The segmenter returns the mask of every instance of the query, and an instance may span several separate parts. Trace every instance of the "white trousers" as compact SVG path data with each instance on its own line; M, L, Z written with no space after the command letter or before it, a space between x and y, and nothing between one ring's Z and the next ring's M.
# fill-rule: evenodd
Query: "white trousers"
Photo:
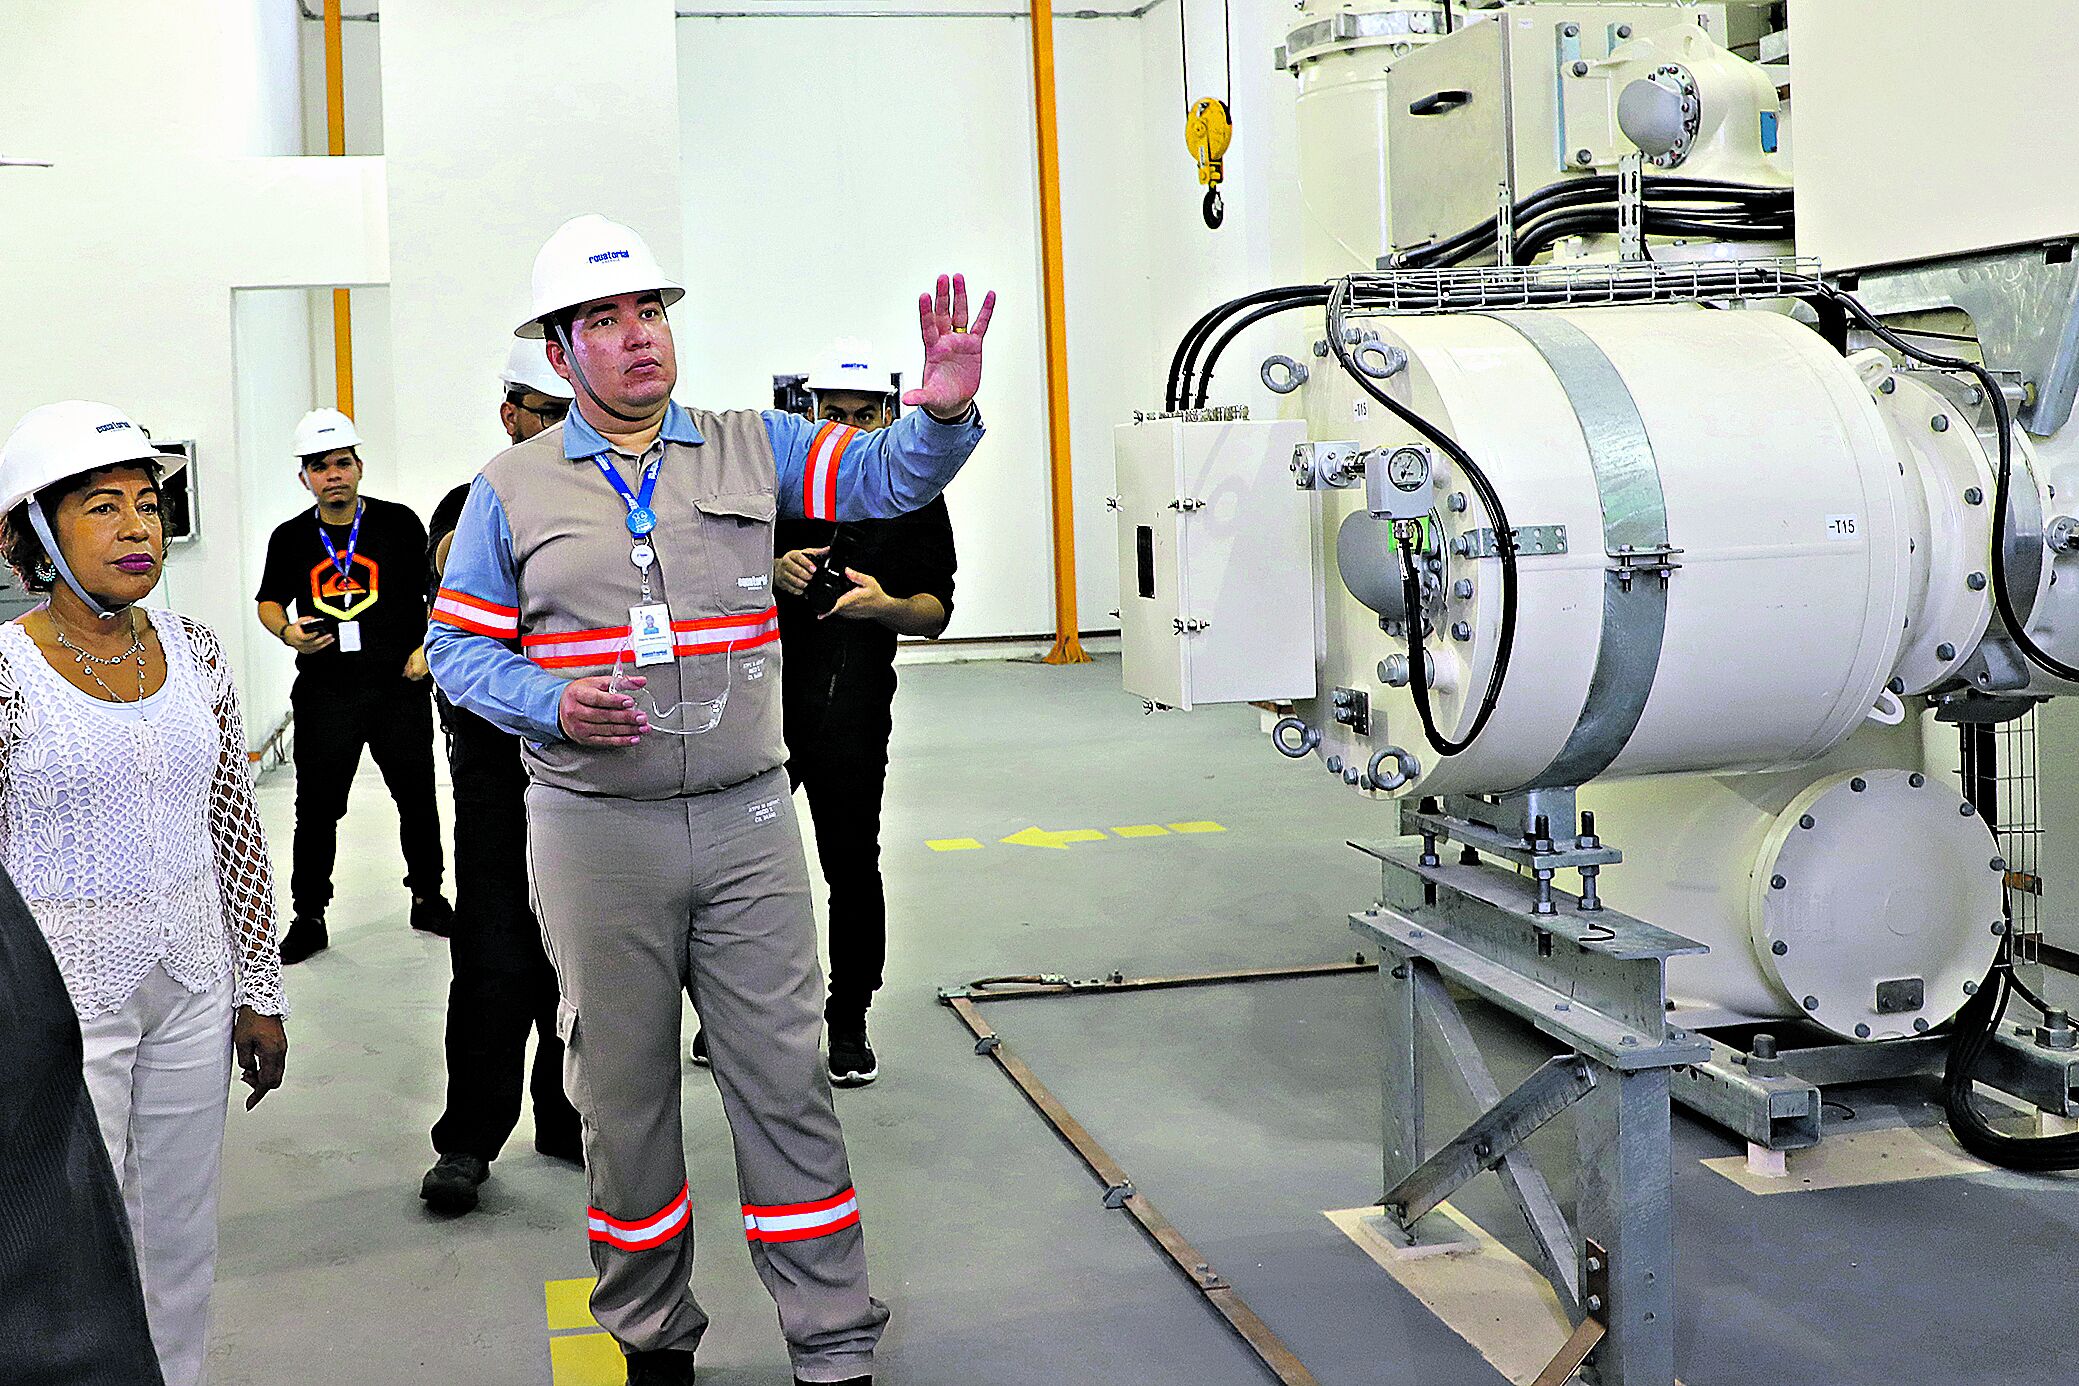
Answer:
M135 1242L151 1335L167 1386L198 1386L202 1381L217 1248L218 1191L231 1070L232 991L229 979L198 996L155 967L117 1013L82 1022L85 1077L110 1159L120 1182Z

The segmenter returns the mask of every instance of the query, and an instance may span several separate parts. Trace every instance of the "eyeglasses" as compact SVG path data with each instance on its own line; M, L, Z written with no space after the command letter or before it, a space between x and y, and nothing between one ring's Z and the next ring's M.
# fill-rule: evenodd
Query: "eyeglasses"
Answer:
M633 657L633 638L617 655L608 690L629 694L647 717L650 730L680 736L704 735L719 726L728 705L733 686L735 641L731 641L723 652L725 671L724 686L720 697L712 699L685 699L666 708L660 706L647 688L632 688L626 682Z
M515 407L535 415L549 425L566 419L570 405L569 401L551 400L546 405L536 406L515 402Z

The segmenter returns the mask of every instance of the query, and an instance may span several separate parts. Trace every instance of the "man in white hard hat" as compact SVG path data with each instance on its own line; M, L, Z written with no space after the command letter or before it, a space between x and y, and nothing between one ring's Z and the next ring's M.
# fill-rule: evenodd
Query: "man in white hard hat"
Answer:
M291 441L300 479L317 503L274 529L256 599L259 623L298 655L291 697L295 718L296 819L291 884L293 919L281 949L284 963L297 964L330 945L327 921L339 821L347 810L351 785L364 747L374 759L397 806L413 928L445 938L453 913L441 892L444 864L434 786L433 729L423 637L428 591L425 531L416 514L401 504L360 496L362 440L351 419L336 409L317 409L300 420Z
M789 778L806 793L828 896L827 1070L833 1084L847 1087L869 1085L880 1075L880 1061L867 1035L867 1014L886 965L887 908L879 864L879 838L891 732L898 636L935 639L945 631L952 611L956 557L950 516L942 496L904 516L839 524L806 516L782 518L777 525L774 585L788 675L782 686ZM839 341L806 378L815 419L869 430L887 428L898 416L899 373L862 342Z
M531 1092L537 1152L581 1166L580 1118L562 1087L563 1046L556 1034L557 987L528 898L524 770L516 737L438 696L455 795L456 920L450 943L452 974L444 1043L448 1080L446 1105L431 1134L438 1160L422 1179L421 1196L436 1212L459 1216L477 1207L480 1187L521 1116L523 1089ZM501 377L500 423L515 445L562 421L573 393L550 367L541 341L516 339ZM452 489L435 508L429 526L435 581L444 570L470 483ZM530 1029L536 1034L530 1081L527 1049Z
M584 1117L596 1318L625 1349L634 1386L688 1383L706 1319L689 1292L692 1252L680 1114L682 988L702 1016L735 1146L745 1232L756 1268L776 1302L798 1382L867 1382L888 1310L868 1294L860 1211L818 1046L821 988L805 862L782 765L777 617L769 594L777 513L847 519L898 514L930 502L973 450L983 432L974 403L993 294L969 322L965 281L943 278L919 303L926 360L910 416L876 433L775 412L685 410L671 401L677 366L666 309L683 296L632 229L589 215L558 229L535 261L533 308L517 335L547 337L550 363L577 391L567 422L492 459L471 489L437 602L427 649L449 697L524 739L531 867L538 911L561 988L567 1086Z

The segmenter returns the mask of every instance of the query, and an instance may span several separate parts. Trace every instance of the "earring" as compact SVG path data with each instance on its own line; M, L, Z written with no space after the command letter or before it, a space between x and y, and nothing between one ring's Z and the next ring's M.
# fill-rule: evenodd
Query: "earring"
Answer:
M39 583L47 586L55 583L58 575L54 564L47 558L38 562L33 571L33 575Z

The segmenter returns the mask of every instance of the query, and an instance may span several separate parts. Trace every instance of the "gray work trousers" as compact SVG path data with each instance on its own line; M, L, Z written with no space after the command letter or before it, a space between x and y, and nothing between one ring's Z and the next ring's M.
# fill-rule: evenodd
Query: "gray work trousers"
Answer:
M856 1197L819 1047L823 983L799 829L784 773L776 770L727 790L657 801L583 795L535 783L527 792L530 868L537 912L559 983L567 1092L581 1116L590 1195L587 1223L598 1281L591 1301L594 1317L628 1351L696 1348L708 1322L689 1288L694 1254L681 1121L681 991L689 993L703 1023L734 1145L746 1232L755 1268L776 1302L796 1376L813 1383L867 1375L889 1311L870 1296Z

